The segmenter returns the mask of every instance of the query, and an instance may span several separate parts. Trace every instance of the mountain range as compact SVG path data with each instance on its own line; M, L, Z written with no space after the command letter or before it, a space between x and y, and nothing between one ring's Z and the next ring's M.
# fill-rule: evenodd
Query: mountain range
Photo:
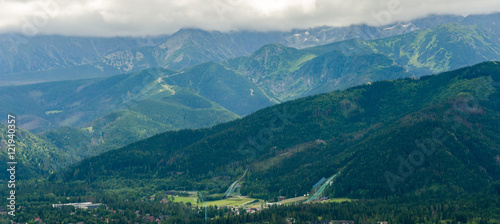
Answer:
M125 38L96 38L52 36L25 36L17 34L6 34L0 35L0 65L3 69L0 74L3 78L0 85L14 85L41 82L101 77L136 71L147 68L160 67L175 70L180 70L204 62L212 61L216 62L236 57L248 55L267 44L277 43L282 45L299 49L352 39L370 40L396 36L419 30L431 28L438 25L452 23L481 26L494 34L498 40L499 30L497 22L500 13L487 15L471 15L466 17L442 15L432 15L424 18L382 26L355 25L347 27L322 27L284 32L265 32L237 31L226 33L215 31L206 31L195 29L182 29L173 34L157 37Z

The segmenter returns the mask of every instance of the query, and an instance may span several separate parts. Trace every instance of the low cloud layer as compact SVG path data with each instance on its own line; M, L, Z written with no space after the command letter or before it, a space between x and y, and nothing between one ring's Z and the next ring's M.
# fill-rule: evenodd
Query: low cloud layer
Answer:
M86 36L139 36L169 34L185 27L224 31L237 30L256 30L260 31L279 30L288 30L296 28L306 28L326 25L331 26L345 26L356 24L383 25L402 20L409 20L432 14L448 14L463 15L489 13L500 10L500 0L391 0L250 0L183 0L179 1L163 0L0 0L0 33L8 32L21 33L26 35L51 34Z

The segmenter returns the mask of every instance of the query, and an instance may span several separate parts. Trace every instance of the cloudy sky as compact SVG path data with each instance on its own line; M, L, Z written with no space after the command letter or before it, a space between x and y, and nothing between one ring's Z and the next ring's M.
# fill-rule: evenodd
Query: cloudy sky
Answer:
M170 34L183 27L200 28L207 30L227 31L232 30L289 30L295 28L305 28L325 25L334 26L344 26L363 23L373 25L383 25L401 20L408 20L432 14L453 14L462 15L488 13L495 11L500 11L500 0L494 0L311 0L157 0L0 0L0 32L21 32L28 35L43 34L54 34L88 36L136 36Z

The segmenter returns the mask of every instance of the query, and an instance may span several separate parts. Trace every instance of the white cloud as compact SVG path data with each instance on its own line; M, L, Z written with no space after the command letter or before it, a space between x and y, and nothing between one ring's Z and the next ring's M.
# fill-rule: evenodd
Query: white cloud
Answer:
M364 23L374 25L380 25L401 20L407 20L425 16L429 14L456 14L461 15L487 13L500 9L500 0L383 0L232 0L76 0L0 0L0 32L25 32L29 34L54 34L88 36L134 36L167 34L172 33L183 27L188 27L222 31L237 30L289 30L295 28L305 28L325 25L334 26L345 26Z

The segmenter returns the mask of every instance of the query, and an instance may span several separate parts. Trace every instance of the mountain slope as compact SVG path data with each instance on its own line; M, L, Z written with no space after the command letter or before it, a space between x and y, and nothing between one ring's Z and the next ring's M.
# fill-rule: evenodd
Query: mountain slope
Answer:
M175 73L164 69L150 69L139 72L131 73L100 79L44 83L22 86L0 87L1 104L6 105L0 109L4 113L15 113L18 117L18 125L34 133L39 133L41 137L62 149L64 154L71 155L77 158L73 161L126 145L138 140L146 138L165 131L178 129L207 127L219 123L239 118L236 114L186 88L167 84L161 77Z
M252 196L265 198L281 195L291 196L309 191L312 185L323 177L341 173L327 193L337 196L366 197L382 197L394 194L398 195L429 191L445 193L451 190L470 192L500 179L500 157L498 132L500 127L498 110L500 106L498 87L500 79L500 63L490 62L438 75L423 77L419 80L410 79L376 82L372 84L295 100L258 111L242 119L205 129L168 132L83 161L63 174L63 180L85 180L98 185L111 180L115 183L128 179L138 182L156 180L175 188L205 189L211 192L220 192L248 168L249 172L244 179L242 193ZM411 174L399 173L400 157L411 163ZM420 141L425 145L429 141L436 143L433 151L423 151ZM425 154L420 161L417 152L433 154Z
M164 101L186 107L201 108L210 108L211 104L204 99L196 99L196 94L182 88L166 84L161 77L175 73L173 71L161 69L151 69L138 72L125 74L102 79L93 79L74 81L55 82L21 86L5 87L0 87L0 93L3 105L10 105L1 109L5 112L15 112L19 114L23 127L34 132L39 132L63 126L82 126L112 111L119 110L126 110L147 99ZM190 107L183 104L191 104Z
M220 105L241 116L257 110L261 108L275 104L277 101L269 97L255 84L251 82L247 79L217 63L210 62L195 66L176 74L169 75L162 80L169 84L189 88L198 94Z
M0 35L0 65L1 63L0 75L34 71L39 71L56 68L62 68L91 63L104 56L117 51L149 45L153 45L163 38L159 37L148 42L147 39L139 38L94 38L80 37L50 36L37 36L29 37L21 35L11 34Z
M277 44L266 45L249 56L227 60L221 63L257 84L269 95L282 102L302 97L346 88L375 81L407 77L427 75L491 60L500 60L500 41L491 33L481 26L466 26L454 24L447 24L428 29L421 30L398 36L382 39L365 41L359 40L344 41L300 50Z
M407 68L411 71L418 75L428 74L442 72L478 63L483 61L496 60L500 60L500 43L499 39L487 31L485 28L476 26L466 26L451 24L447 24L433 28L386 39L376 40L367 42L368 45L373 48L374 52L384 54L395 60L398 64Z
M304 49L300 50L275 44L265 46L249 56L245 57L228 60L222 63L226 66L236 71L243 76L251 80L265 91L268 95L276 98L281 102L315 94L327 92L346 88L375 81L382 80L393 79L412 76L412 74L405 71L386 56L379 54L370 54L370 51L366 51L366 54L356 55L348 55L342 51L341 44L328 45L310 49ZM347 41L350 43L355 41Z
M27 131L17 127L14 140L15 140L15 157L17 162L16 167L16 179L20 179L24 180L32 178L42 178L46 177L50 174L60 170L62 168L80 160L81 158L75 155L66 153L64 150ZM7 126L1 123L0 124L0 128L2 131L0 134L0 152L1 154L0 161L5 164L10 161L7 154L9 146L8 141L10 139L7 135ZM9 179L9 172L3 172L0 177L7 179Z

